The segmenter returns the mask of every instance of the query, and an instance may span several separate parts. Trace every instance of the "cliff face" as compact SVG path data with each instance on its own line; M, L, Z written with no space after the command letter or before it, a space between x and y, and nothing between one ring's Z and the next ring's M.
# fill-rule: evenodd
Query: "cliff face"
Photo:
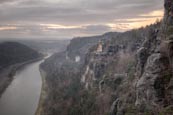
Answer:
M112 101L112 106L110 112L114 115L122 115L126 114L141 115L172 115L173 113L172 109L173 99L173 79L172 75L173 47L172 37L173 33L172 25L173 19L173 2L170 0L165 0L165 14L162 23L154 25L148 29L142 30L148 33L144 35L145 39L141 44L143 38L136 40L132 40L134 44L129 42L126 43L125 48L123 42L119 43L116 38L116 43L118 42L119 45L113 43L113 41L110 41L113 46L108 43L104 43L106 44L105 48L110 48L116 47L114 51L109 56L109 50L104 51L99 54L93 52L89 53L89 56L87 61L87 65L81 80L87 89L90 90L94 88L94 87L98 87L99 95L104 95L103 99L107 96L114 97ZM133 49L128 47L137 45L134 45L139 43L140 47L137 47ZM104 100L107 104L110 101ZM128 36L128 39L132 38ZM122 40L123 36L120 37Z
M95 98L93 94L85 90L85 89L81 84L80 82L82 69L84 65L84 61L88 51L94 45L96 45L99 40L109 38L109 39L116 35L117 35L116 31L115 33L111 33L100 36L89 37L79 38L74 38L70 43L66 51L65 52L57 53L52 56L43 63L40 67L43 71L45 71L47 75L45 77L46 84L47 88L43 90L47 93L47 95L41 105L42 111L40 111L40 115L44 114L47 115L75 115L84 113L87 115L92 114L90 113L95 114L95 111L93 111L94 107L94 98ZM89 110L87 109L91 106L93 107Z
M121 113L125 112L129 112L130 107L135 107L136 95L135 85L136 81L135 73L135 69L137 62L135 59L137 50L141 48L142 43L145 41L146 47L156 44L148 42L148 38L152 38L150 40L157 35L157 29L160 25L160 23L156 23L156 24L143 28L122 33L114 34L110 33L103 35L105 39L99 39L93 43L89 41L91 38L83 40L85 41L83 45L80 44L82 38L77 41L78 39L72 40L66 52L59 53L54 55L45 61L40 67L47 73L46 80L47 87L46 91L48 95L44 101L43 106L42 104L43 109L42 113L54 115L58 114L69 115L77 114L92 115L100 115ZM79 55L85 61L76 61L75 57ZM146 54L141 55L142 58L147 57L149 52L146 52ZM118 105L119 102L122 105ZM141 69L144 67L142 65ZM66 107L63 109L61 108Z
M119 34L116 32L109 32L111 33L107 33L99 36L85 37L83 37L73 38L67 48L66 55L68 58L74 61L78 61L82 64L83 64L87 53L88 53L89 49L98 43L99 40L103 40L104 41L112 38L113 37L117 36Z
M43 68L55 62L61 66L53 66L57 69L51 73L53 74L48 74L47 80L52 89L49 89L52 94L48 96L51 101L48 101L50 105L45 106L45 113L69 115L141 115L173 115L173 79L172 75L173 61L173 45L172 38L173 31L172 27L173 17L173 1L169 0L165 0L165 14L162 22L157 22L154 24L141 29L133 30L123 33L119 33L115 35L105 34L107 39L105 40L100 39L98 43L94 42L93 46L89 46L86 42L86 47L81 47L80 43L85 44L86 41L81 39L77 42L76 40L72 40L72 44L78 43L78 45L69 46L65 55L67 60L63 61L53 58L49 61L43 64ZM75 68L76 63L75 58L77 55L81 56L83 61L79 67ZM63 58L60 53L59 57ZM64 106L65 110L61 111ZM55 105L52 108L51 105ZM44 70L47 71L46 67Z
M159 114L159 112L165 112L165 109L172 108L173 101L172 99L173 95L173 91L172 86L173 86L172 81L173 80L172 73L172 41L172 37L171 37L173 33L172 27L173 17L173 8L172 10L173 5L173 1L169 0L165 0L165 13L159 34L156 37L150 38L145 42L141 49L138 53L138 58L137 73L138 71L137 77L138 79L136 87L137 90L136 95L137 97L136 102L136 106L143 106L150 109L156 113ZM150 52L147 57L144 58L146 62L141 62L144 60L139 56L146 52ZM146 42L150 42L150 45L146 46ZM172 114L172 110L171 113L169 110L169 113L162 113L165 114Z
M173 102L173 88L172 65L173 57L172 59L173 51L173 44L172 39L173 31L172 27L173 17L173 2L169 0L165 0L165 14L162 22L154 25L149 28L145 28L145 34L141 32L137 31L135 32L143 34L143 37L139 37L134 36L132 37L128 36L127 40L134 38L140 38L138 39L132 40L133 42L128 41L126 44L122 39L126 36L122 34L121 38L122 42L119 42L116 38L114 43L112 39L109 43L104 43L104 47L103 52L99 53L92 51L88 54L88 57L86 61L86 65L82 76L81 81L84 85L86 89L91 90L96 87L99 89L96 91L101 92L96 96L103 95L102 98L106 103L111 103L109 100L104 100L105 96L115 97L112 101L112 105L110 112L114 115L128 114L153 115L159 115L163 114L172 115L173 111L171 111ZM100 113L104 113L104 109L101 107L103 111ZM109 51L110 47L112 49L110 53Z
M103 35L90 37L85 37L75 38L71 40L69 45L67 46L67 50L59 53L56 53L45 61L42 65L42 68L46 70L49 73L56 73L59 69L64 67L67 71L72 71L72 70L76 72L77 71L82 71L79 69L82 69L83 65L84 65L86 56L89 51L89 49L97 44L100 40L107 41L107 40L112 38L118 35L118 33L116 32L110 32L112 33L107 33Z
M91 49L86 58L85 65L81 79L81 82L88 91L92 91L93 90L98 93L95 94L96 100L95 102L99 102L98 107L99 114L104 115L107 113L114 115L120 115L129 114L138 115L139 113L146 114L145 111L149 111L152 112L152 110L147 110L149 109L142 106L148 106L149 104L140 103L142 107L139 109L139 101L145 101L143 99L144 94L140 94L139 92L143 92L143 90L139 88L139 82L145 77L141 77L145 71L145 66L148 60L150 60L149 64L147 68L152 72L151 68L156 68L161 69L155 65L150 62L155 60L155 56L160 59L160 54L153 54L156 48L159 43L157 40L157 36L159 32L158 29L161 27L159 22L155 24L144 28L123 33L108 41L102 43L102 52L97 52L97 47L100 45L97 45ZM148 81L141 81L147 84L141 86L145 88L148 87ZM166 64L165 58L162 58L163 63ZM140 109L144 111L140 113ZM162 68L165 70L168 68ZM155 55L153 56L150 57L150 55ZM106 107L103 106L105 103Z
M146 34L144 30L147 30L148 28L147 29L143 29L135 30L123 33L113 37L113 38L107 41L103 41L97 45L91 48L86 57L85 64L85 68L83 71L82 79L81 80L85 85L87 89L90 87L92 88L93 84L93 82L97 81L103 82L104 79L114 78L114 76L118 76L118 75L122 76L126 76L127 73L130 66L132 66L133 63L134 65L135 52L140 46L146 36ZM101 49L98 50L99 47L101 47Z

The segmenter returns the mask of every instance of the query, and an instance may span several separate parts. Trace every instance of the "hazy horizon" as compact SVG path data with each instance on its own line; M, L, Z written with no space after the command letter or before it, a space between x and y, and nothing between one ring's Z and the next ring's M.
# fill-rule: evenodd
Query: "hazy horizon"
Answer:
M93 36L102 34L108 32L114 31L121 32L137 28L148 25L154 22L158 19L161 19L163 15L163 0L160 1L156 0L130 0L132 1L124 0L106 0L108 1L100 0L88 0L90 1L82 0L70 0L72 1L64 0L1 0L0 3L0 40L5 39L16 39L14 38L21 39L53 39L51 38L58 39L70 39L74 37L87 36Z

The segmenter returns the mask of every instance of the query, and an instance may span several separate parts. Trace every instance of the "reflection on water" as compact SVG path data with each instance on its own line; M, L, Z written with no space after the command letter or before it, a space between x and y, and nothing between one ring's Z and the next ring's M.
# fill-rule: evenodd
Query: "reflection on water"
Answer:
M0 100L0 115L34 115L35 111L36 111L40 96L41 90L41 86L42 82L39 70L39 66L42 61L38 61L40 62L33 63L26 66L21 70L17 72L15 76L14 75L14 79L10 85L6 90L2 96Z

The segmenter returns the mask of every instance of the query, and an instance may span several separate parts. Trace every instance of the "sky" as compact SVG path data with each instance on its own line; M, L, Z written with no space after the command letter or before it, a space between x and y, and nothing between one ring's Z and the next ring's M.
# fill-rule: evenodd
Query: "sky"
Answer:
M98 35L102 34L106 32L115 31L121 32L136 28L143 27L150 24L155 22L157 19L161 19L163 15L163 0L0 0L0 39L61 39L67 39L75 37L88 36Z

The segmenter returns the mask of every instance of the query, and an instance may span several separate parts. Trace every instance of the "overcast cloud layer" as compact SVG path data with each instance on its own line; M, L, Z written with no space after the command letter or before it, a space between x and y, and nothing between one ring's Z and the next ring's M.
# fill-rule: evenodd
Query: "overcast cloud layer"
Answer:
M88 36L100 34L111 31L125 31L131 29L140 27L152 23L157 19L161 18L163 14L163 0L0 0L0 39L15 38L29 39L30 38L49 39L54 38L59 39L66 38L70 38L78 36Z

